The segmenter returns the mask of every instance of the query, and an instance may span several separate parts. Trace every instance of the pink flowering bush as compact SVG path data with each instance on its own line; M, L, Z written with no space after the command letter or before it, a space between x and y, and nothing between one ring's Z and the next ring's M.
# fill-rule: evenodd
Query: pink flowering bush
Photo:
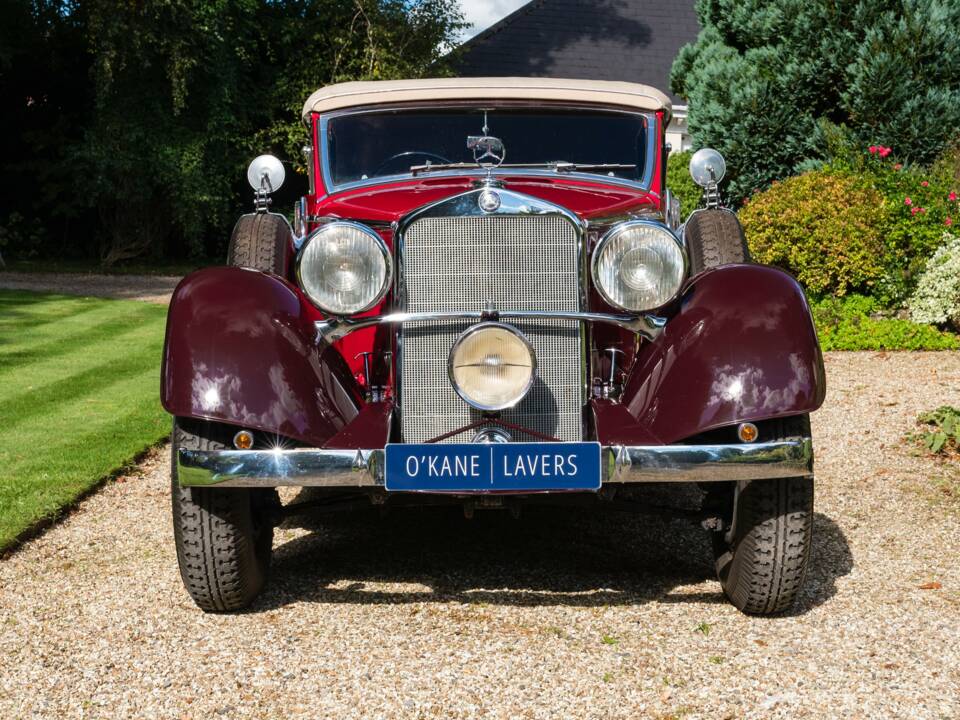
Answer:
M879 144L857 147L839 135L839 140L828 148L833 159L819 170L777 183L745 200L740 212L751 248L759 260L779 265L793 272L812 293L839 296L851 293L867 293L886 308L899 309L911 293L929 258L942 242L942 235L960 216L960 149L951 150L931 168L905 164L895 148Z
M932 167L922 167L903 163L897 156L896 148L874 145L858 149L840 142L832 148L833 158L826 168L828 172L858 176L863 184L878 191L882 198L884 256L882 262L885 269L882 277L871 290L872 294L888 306L899 306L912 290L927 261L941 243L942 234L960 215L957 196L960 189L960 148L952 147Z

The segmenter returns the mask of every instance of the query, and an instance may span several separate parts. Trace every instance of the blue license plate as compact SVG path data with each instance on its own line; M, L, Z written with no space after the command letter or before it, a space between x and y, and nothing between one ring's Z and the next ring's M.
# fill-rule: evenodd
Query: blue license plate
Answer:
M598 443L506 443L498 444L390 444L386 446L385 488L389 491L481 493L486 492L538 492L584 490L598 490L601 484L600 471L600 447Z

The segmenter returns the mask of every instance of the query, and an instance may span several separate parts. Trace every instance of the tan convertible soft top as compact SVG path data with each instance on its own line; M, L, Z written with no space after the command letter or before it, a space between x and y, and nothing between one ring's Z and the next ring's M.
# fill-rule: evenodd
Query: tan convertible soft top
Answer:
M665 94L651 87L630 82L543 78L503 77L499 78L448 78L382 81L361 81L341 83L323 87L312 94L304 105L303 121L309 123L311 113L325 113L346 108L387 103L412 102L432 102L448 100L523 100L558 101L620 106L636 110L653 111L665 109L669 116L672 104Z

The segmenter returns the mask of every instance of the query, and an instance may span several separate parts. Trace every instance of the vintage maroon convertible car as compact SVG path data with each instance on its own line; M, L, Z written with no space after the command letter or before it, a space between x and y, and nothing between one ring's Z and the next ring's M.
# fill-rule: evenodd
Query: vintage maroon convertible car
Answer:
M305 150L311 190L297 205L293 225L269 210L270 194L283 180L283 165L270 155L255 159L249 170L257 211L238 220L225 266L201 270L183 279L170 304L162 377L162 402L175 419L173 435L173 517L183 582L199 606L215 612L249 605L266 580L274 523L290 511L277 500L276 486L314 486L312 505L460 503L469 515L476 508L519 510L525 504L561 498L597 504L629 498L644 483L698 483L703 496L701 520L714 539L718 575L728 599L747 613L774 613L788 608L800 588L809 556L813 508L812 449L808 414L820 406L826 393L822 357L804 293L792 276L752 263L735 214L721 207L717 187L725 168L718 152L699 151L690 170L704 189L704 203L680 225L681 209L667 188L665 131L672 109L666 96L652 88L626 83L547 79L476 78L347 83L323 88L308 99L302 115L313 140Z

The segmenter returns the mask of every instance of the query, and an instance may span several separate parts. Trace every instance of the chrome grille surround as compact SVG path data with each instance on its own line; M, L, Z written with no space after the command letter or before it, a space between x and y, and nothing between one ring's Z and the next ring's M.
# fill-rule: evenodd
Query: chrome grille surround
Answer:
M533 197L498 188L500 207L490 213L480 210L476 201L483 188L428 206L408 216L398 228L398 299L407 312L482 311L491 305L500 310L580 311L583 306L582 228L577 218L564 209ZM463 401L452 388L446 373L448 353L459 335L474 323L463 319L405 323L399 334L398 404L403 441L423 442L479 420L483 415ZM582 409L586 374L583 324L575 320L545 319L504 320L525 334L535 349L538 366L536 383L522 403L499 414L505 421L566 441L577 441L583 438ZM537 437L512 431L513 441L536 441ZM449 442L468 442L474 433L464 433L445 440Z

